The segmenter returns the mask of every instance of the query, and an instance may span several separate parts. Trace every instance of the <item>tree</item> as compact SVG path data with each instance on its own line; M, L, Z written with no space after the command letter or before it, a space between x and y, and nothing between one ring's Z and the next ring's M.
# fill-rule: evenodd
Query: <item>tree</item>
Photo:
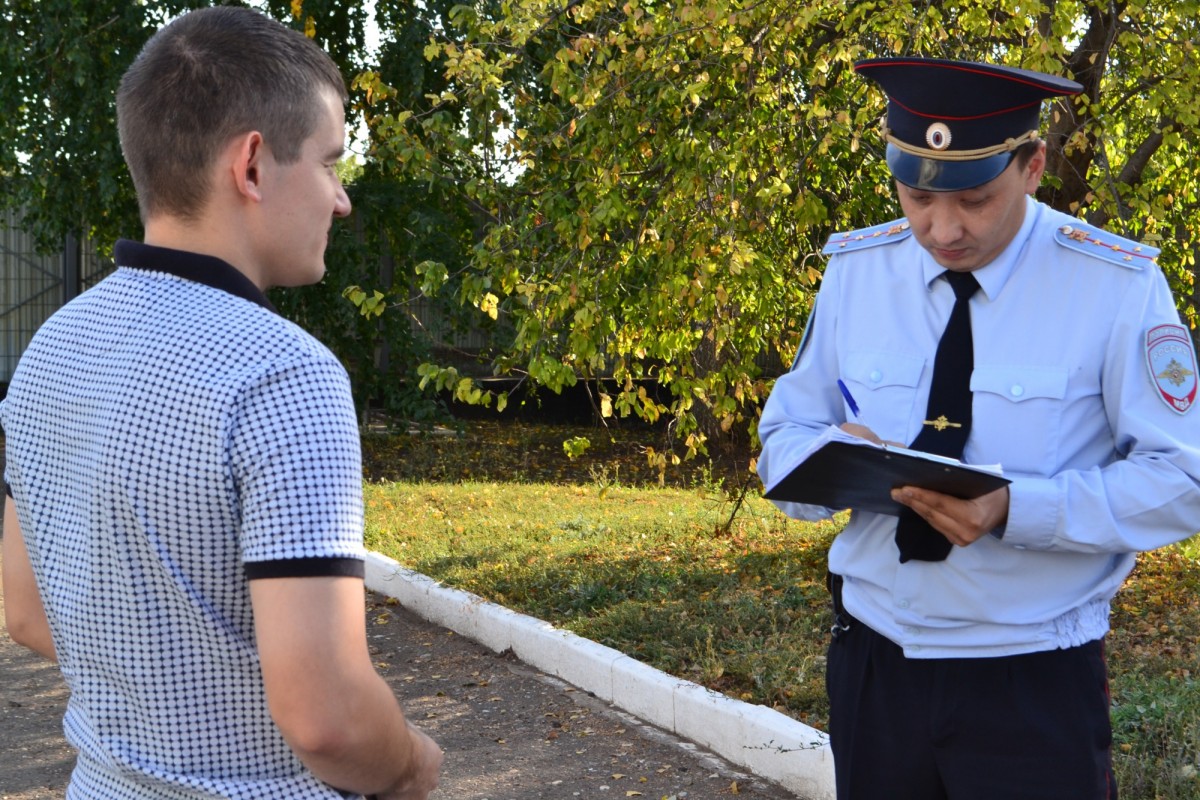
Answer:
M404 311L418 302L435 304L451 326L482 326L493 338L484 369L556 391L584 380L601 419L666 420L691 453L752 431L759 404L795 351L823 268L819 248L830 233L896 216L875 125L884 110L881 94L850 70L857 58L907 53L1001 61L1074 77L1086 88L1074 102L1054 104L1045 119L1051 170L1040 196L1054 206L1165 249L1162 259L1190 320L1196 317L1196 159L1197 0L950 0L787 3L782 0L520 0L470 3L378 1L375 13L384 44L375 58L366 52L364 6L344 0L264 0L267 10L327 46L353 81L352 118L361 113L366 127L361 174L350 188L358 215L336 235L326 285L280 302L288 313L331 342L351 370L360 404L384 396L401 414L426 414L410 389L418 380L471 401L504 405L508 396L485 391L462 364L437 351ZM137 230L136 209L117 145L112 100L118 78L153 28L200 0L143 3L5 0L1 10L9 35L0 42L0 202L25 209L26 221L48 244L84 227L103 245ZM365 317L340 296L348 286L360 287Z
M67 234L87 239L106 255L119 236L137 238L140 228L134 191L120 151L115 114L115 93L121 77L150 35L174 15L212 3L196 0L141 3L113 0L80 3L67 0L4 0L0 13L7 35L0 39L0 142L0 204L20 211L23 224L47 251L57 249ZM416 389L415 367L430 354L428 341L399 310L418 295L411 264L434 257L456 268L475 228L454 183L416 182L395 174L388 157L368 159L348 190L356 209L353 219L335 228L327 278L319 287L275 295L276 305L331 346L348 368L360 408L375 400L411 419L432 415L435 405ZM406 87L418 108L426 90L437 91L441 71L422 56L420 43L428 38L446 4L378 4L375 21L385 38L378 56L386 66L371 63L364 39L368 20L362 3L345 0L263 0L252 4L315 39L350 78L371 67ZM387 291L392 314L361 313L341 295L346 287L360 284ZM352 121L361 113L368 91L356 83L348 116ZM454 321L457 306L442 301L442 317ZM369 138L354 149L370 150Z
M183 0L145 5L117 0L78 3L50 0L4 0L1 13L6 35L0 38L0 100L5 110L0 118L0 204L23 211L24 225L44 247L51 248L67 235L93 234L110 248L116 231L131 232L139 229L135 200L120 151L115 119L115 92L121 76L152 32L165 18L205 3Z
M1041 196L1055 206L1165 247L1163 262L1194 319L1195 223L1190 212L1198 175L1191 90L1198 80L1196 2L880 2L693 0L679 3L529 0L457 7L426 49L427 57L444 61L448 86L432 108L396 117L389 145L415 173L437 175L444 164L467 165L468 191L490 219L460 288L462 302L512 325L513 339L492 361L495 372L520 375L556 391L583 379L594 382L601 417L670 418L690 452L702 451L715 434L750 428L771 385L770 372L794 353L821 270L820 247L831 231L881 221L896 213L874 126L884 110L880 94L850 70L858 57L903 54L993 60L1073 76L1086 88L1076 101L1053 106L1047 120L1051 172ZM421 369L426 381L486 401L491 398L457 370L430 364ZM447 126L437 117L448 109L467 112L462 126Z
M395 107L426 110L445 85L440 67L424 59L422 46L447 13L450 3L445 0L420 4L378 3L374 22L382 38L378 52L367 53L362 38L365 22L361 4L334 0L271 0L272 9L318 37L322 34L351 82L351 125L362 122L353 148L362 152L361 166L346 184L354 207L351 219L335 227L324 280L317 286L277 293L274 298L281 311L310 330L337 353L349 371L360 411L371 405L411 422L426 422L442 416L438 399L418 389L417 365L438 353L437 344L467 326L463 311L447 292L421 292L419 273L428 268L459 270L466 260L477 223L452 168L439 177L416 179L401 166L404 160L391 150L387 135ZM447 125L455 124L453 111L446 113Z

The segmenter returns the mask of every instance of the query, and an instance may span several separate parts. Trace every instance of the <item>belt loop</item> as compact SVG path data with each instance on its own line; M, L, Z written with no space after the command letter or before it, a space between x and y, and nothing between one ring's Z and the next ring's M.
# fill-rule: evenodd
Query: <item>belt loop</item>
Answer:
M827 571L827 586L830 592L834 614L833 623L830 630L832 639L836 642L842 634L850 630L853 618L846 612L842 602L842 592L844 581L842 576Z

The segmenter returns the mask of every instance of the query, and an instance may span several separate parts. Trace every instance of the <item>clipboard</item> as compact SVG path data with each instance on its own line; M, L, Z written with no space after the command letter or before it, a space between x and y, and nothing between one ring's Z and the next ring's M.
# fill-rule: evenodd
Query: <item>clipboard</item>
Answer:
M797 466L763 494L767 499L823 506L832 509L852 509L897 516L903 507L890 498L892 488L906 485L915 486L966 499L972 499L1010 484L998 466L968 465L953 459L906 449L884 446L846 434L835 428L836 433L826 432Z

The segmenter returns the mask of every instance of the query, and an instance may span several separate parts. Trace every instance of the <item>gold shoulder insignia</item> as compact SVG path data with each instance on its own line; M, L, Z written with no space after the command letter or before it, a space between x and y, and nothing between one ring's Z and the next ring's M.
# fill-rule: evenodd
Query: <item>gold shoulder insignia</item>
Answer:
M822 252L827 255L849 252L901 241L911 236L911 228L907 220L902 219L848 232L840 232L833 234L824 246Z
M1056 242L1068 248L1108 262L1134 269L1140 269L1148 264L1153 264L1161 251L1155 247L1117 236L1101 229L1081 222L1073 222L1056 228L1054 236Z

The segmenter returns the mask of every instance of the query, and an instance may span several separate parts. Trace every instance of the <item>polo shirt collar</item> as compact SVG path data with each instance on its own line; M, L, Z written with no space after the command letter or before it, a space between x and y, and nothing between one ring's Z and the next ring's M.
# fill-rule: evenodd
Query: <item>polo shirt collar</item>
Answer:
M163 273L208 286L254 303L273 312L277 311L261 290L248 278L229 263L216 257L151 245L121 238L115 245L114 258L116 266Z

